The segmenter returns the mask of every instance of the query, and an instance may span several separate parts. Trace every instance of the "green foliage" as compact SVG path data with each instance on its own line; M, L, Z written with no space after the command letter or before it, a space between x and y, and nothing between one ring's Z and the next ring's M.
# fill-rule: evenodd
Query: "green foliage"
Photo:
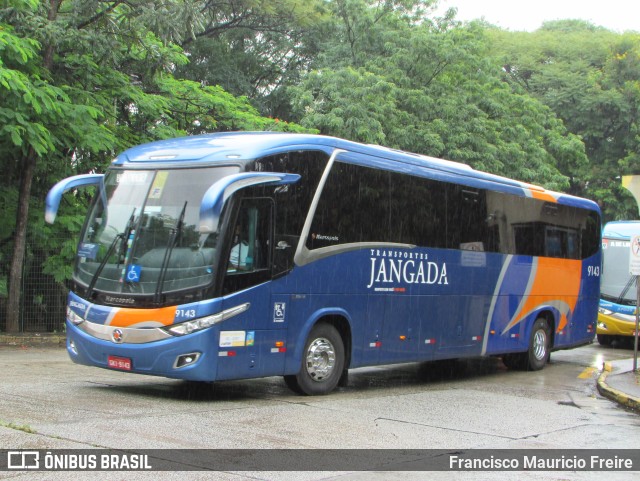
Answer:
M215 131L256 130L300 131L309 131L300 126L277 120L261 117L256 109L243 97L236 97L226 92L219 86L203 86L199 83L186 80L178 80L170 76L162 76L158 82L158 88L162 97L167 103L167 113L171 115L158 116L156 120L163 119L165 124L178 132L194 134Z
M0 103L0 152L6 154L7 150L11 151L11 157L16 158L32 149L39 155L43 155L54 150L54 140L46 125L47 119L60 113L60 104L69 100L62 91L40 78L37 68L34 68L33 62L36 57L38 45L36 41L18 37L10 26L0 24Z
M313 30L328 20L325 0L233 0L223 3L205 4L197 16L199 28L192 29L190 34L179 41L192 62L176 69L175 76L199 82L211 86L219 85L235 96L246 96L265 115L277 117L288 114L287 98L283 94L283 86L297 83L309 62L318 51Z
M482 170L540 184L555 190L566 190L569 186L568 178L560 172L559 167L569 164L574 166L586 163L584 149L578 138L568 133L550 109L524 92L515 92L501 80L500 64L487 61L488 47L484 29L476 24L463 28L442 28L443 23L422 21L402 8L392 9L393 2L384 3L386 9L380 9L376 3L363 1L335 2L338 13L336 30L344 36L325 41L328 45L310 73L299 85L291 88L293 110L302 125L319 128L323 133L346 137L358 141L380 143L393 147L463 162ZM348 64L359 65L356 70Z
M620 175L637 174L640 168L638 130L640 66L640 35L633 33L617 34L582 21L547 22L541 29L532 33L513 33L497 30L490 31L494 53L504 66L504 78L516 92L523 92L538 99L550 108L565 124L567 129L581 139L589 162L577 162L558 157L560 170L571 179L569 192L597 200L602 207L606 220L636 218L637 209L632 198L620 185ZM571 154L570 150L561 149L560 154Z
M53 225L45 224L40 209L31 209L30 229L32 242L41 250L45 252L47 257L42 266L42 272L50 276L57 282L62 284L71 277L77 244L77 238L84 221L87 204L85 199L79 199L71 193L65 196L66 202ZM53 238L60 242L50 242Z
M390 123L391 118L396 112L396 87L383 78L365 70L357 70L347 67L339 70L325 70L315 71L310 74L300 88L292 88L297 93L294 97L294 108L303 113L301 123L310 128L315 127L325 134L344 137L368 143L387 144L385 124Z
M13 234L15 226L15 215L12 209L4 208L0 210L0 266L6 265L11 256ZM0 204L4 206L13 206L17 204L18 192L15 186L2 185L0 188ZM0 297L6 297L8 284L8 272L4 269L0 269Z

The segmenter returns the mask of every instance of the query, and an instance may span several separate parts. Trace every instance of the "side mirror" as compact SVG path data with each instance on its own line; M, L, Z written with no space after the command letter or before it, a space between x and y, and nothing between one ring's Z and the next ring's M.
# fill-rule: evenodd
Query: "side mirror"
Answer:
M199 230L200 234L210 234L217 231L219 219L225 203L232 194L241 189L257 185L278 185L291 184L296 182L302 177L296 174L257 172L247 172L231 175L219 180L210 187L204 195L200 207L200 215Z
M45 221L50 224L54 223L62 196L67 191L77 187L88 186L97 186L101 184L105 174L83 174L69 177L60 181L53 186L47 195L45 202Z

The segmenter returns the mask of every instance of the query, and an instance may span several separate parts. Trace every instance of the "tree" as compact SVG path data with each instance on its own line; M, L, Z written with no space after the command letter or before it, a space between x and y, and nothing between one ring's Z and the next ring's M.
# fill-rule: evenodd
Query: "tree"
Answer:
M262 114L276 117L286 115L288 108L280 92L284 85L295 84L313 56L319 53L313 42L309 42L309 32L327 20L325 2L320 0L232 0L223 2L209 2L194 15L197 19L198 28L191 29L189 35L175 40L187 53L191 61L176 70L176 77L197 81L210 86L218 85L234 95L248 97Z
M47 71L52 65L51 60L45 56L45 64L39 61L38 52L39 44L35 40L18 37L9 25L0 26L0 44L2 48L0 60L0 88L4 90L0 104L0 151L6 161L4 167L6 178L18 180L17 206L13 252L10 270L6 322L7 331L16 331L18 327L19 302L22 273L22 262L25 252L28 215L31 190L38 160L62 147L65 137L73 132L68 125L85 125L87 147L97 149L106 147L110 140L110 134L95 123L98 113L95 108L72 103L66 90L50 84L46 78ZM10 196L14 188L10 187L5 190L5 196ZM57 133L52 130L61 126Z
M354 140L382 143L388 146L463 162L479 169L537 183L556 190L565 190L569 186L567 177L558 170L564 166L576 167L586 162L583 144L576 136L569 134L551 110L525 92L515 92L502 81L501 64L489 61L489 43L485 35L486 27L480 23L460 27L448 17L436 20L424 16L429 13L411 2L377 2L361 0L331 2L336 13L334 31L338 33L329 39L322 55L311 65L313 69L298 87L291 88L295 117L302 125L318 127L323 133L345 136Z

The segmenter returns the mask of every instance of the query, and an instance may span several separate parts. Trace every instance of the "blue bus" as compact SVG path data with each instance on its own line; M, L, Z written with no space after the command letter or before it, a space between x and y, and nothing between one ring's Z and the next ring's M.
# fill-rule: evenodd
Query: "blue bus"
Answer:
M464 164L329 137L303 134L235 132L210 134L155 142L131 148L118 156L105 174L78 175L61 181L48 192L45 219L53 223L63 192L85 186L97 187L79 240L66 319L68 354L76 363L144 374L204 382L282 375L290 388L305 395L324 394L347 382L349 369L363 366L481 356L500 356L508 367L532 370L542 369L552 350L579 346L593 341L598 307L601 257L600 210L593 202L472 169Z
M637 296L636 278L629 273L629 260L631 236L640 233L640 221L616 221L607 223L603 228L602 237L602 252L601 295L596 333L599 344L604 345L610 345L614 340L632 339L635 331Z

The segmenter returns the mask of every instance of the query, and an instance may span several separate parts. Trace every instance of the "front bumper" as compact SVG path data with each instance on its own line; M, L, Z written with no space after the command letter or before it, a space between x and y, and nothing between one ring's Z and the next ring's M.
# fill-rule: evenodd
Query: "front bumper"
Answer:
M217 367L217 357L211 354L211 346L216 346L219 330L215 328L211 328L185 336L171 336L165 339L154 342L141 344L119 344L89 335L68 320L66 324L67 334L67 350L70 357L75 363L109 369L114 369L109 366L109 357L124 358L130 360L131 369L127 372L197 381L212 381L216 379ZM192 363L185 365L179 361L184 356L189 356L195 359Z
M607 314L599 311L596 333L600 335L625 336L634 336L635 332L635 316L632 316L623 314L613 313Z

